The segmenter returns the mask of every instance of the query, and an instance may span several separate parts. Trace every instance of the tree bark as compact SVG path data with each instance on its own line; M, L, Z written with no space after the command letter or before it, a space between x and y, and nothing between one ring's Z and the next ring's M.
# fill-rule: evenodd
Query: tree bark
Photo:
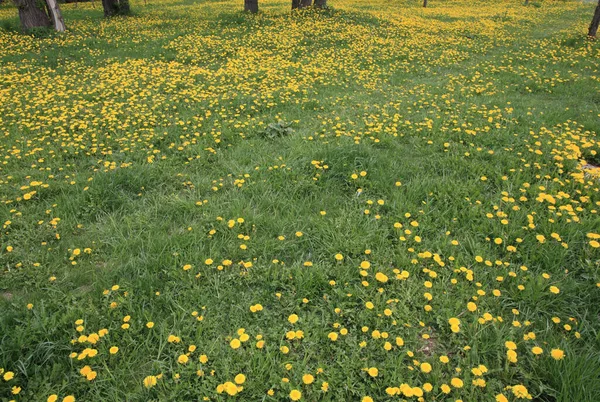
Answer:
M600 0L599 0L597 6L596 6L594 15L588 31L588 36L592 38L595 38L597 34L598 28L600 24Z
M312 0L300 0L299 8L303 8L310 7L312 4Z
M423 0L423 7L426 8L428 3L428 0Z
M119 9L117 0L102 0L102 3L104 11L104 16L106 17L110 17L114 15L118 14Z
M247 12L253 13L257 13L258 11L258 0L245 0L244 5L244 10Z
M314 3L314 7L317 8L327 8L327 0L315 0Z
M39 27L48 27L52 25L44 5L45 4L37 0L14 0L16 5L17 5L22 28L26 30Z
M104 17L110 17L116 15L129 15L131 12L130 7L129 0L102 0L104 11Z
M119 0L119 14L123 15L127 15L131 14L131 12L129 0Z
M300 4L300 0L292 0L292 10L299 8Z
M58 5L57 0L46 0L49 12L52 18L54 27L56 31L60 32L64 32L66 29L62 15L60 9Z

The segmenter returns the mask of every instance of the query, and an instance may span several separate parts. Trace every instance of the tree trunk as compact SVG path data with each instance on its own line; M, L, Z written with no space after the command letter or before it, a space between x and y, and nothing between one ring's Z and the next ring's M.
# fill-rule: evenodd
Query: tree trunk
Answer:
M118 5L117 0L102 0L102 3L104 11L104 16L106 17L110 17L114 15L118 14Z
M37 0L15 0L15 4L17 5L22 28L26 30L39 27L48 27L52 25L43 3L41 3Z
M123 15L127 15L131 14L131 12L129 0L119 0L119 14Z
M60 32L64 32L66 29L62 15L60 9L56 0L46 0L49 12L52 18L54 27L56 31Z
M258 11L258 0L245 0L244 5L244 10L247 12L253 13L257 13Z
M314 3L315 8L327 8L327 0L315 0Z
M300 0L299 8L303 8L310 7L312 4L312 0Z
M300 4L300 0L292 0L292 10L299 8Z
M597 6L596 6L594 15L591 23L589 28L588 35L589 37L594 38L596 37L598 29L600 22L600 0L599 0Z
M129 2L128 0L102 0L104 11L104 17L110 17L116 15L127 15L131 13Z
M428 3L428 0L423 0L423 7L426 8Z

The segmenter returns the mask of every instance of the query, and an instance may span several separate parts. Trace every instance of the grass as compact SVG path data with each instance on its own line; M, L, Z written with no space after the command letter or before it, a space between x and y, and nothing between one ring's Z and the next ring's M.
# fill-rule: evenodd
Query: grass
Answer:
M68 33L19 33L16 10L9 4L0 6L0 136L0 223L0 400L44 400L53 395L81 400L288 400L300 390L302 400L345 401L405 399L482 401L527 398L542 401L600 401L600 330L599 177L597 167L600 100L597 43L583 39L594 5L573 1L544 1L526 8L519 1L434 1L424 10L416 2L339 0L329 10L290 12L288 2L265 2L257 16L242 14L239 1L168 1L133 2L134 17L104 20L99 3L62 5ZM510 362L506 341L516 343L517 362Z

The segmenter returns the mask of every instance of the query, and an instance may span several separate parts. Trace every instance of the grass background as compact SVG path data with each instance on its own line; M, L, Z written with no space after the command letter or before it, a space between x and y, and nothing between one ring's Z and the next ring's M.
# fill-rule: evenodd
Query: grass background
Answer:
M515 1L488 2L434 1L427 10L412 1L331 2L332 10L289 13L287 2L263 2L260 15L243 15L239 2L133 2L134 17L104 20L99 2L62 6L68 32L63 35L46 32L20 34L14 7L2 5L0 100L1 206L0 367L16 374L12 381L0 381L0 399L43 400L53 393L81 400L226 400L214 389L240 372L248 376L240 400L287 400L290 389L301 389L305 400L386 400L386 387L433 385L425 400L489 400L499 393L514 398L505 387L523 383L538 400L599 400L598 287L598 251L585 235L598 232L598 181L581 170L583 160L598 165L596 134L599 130L598 45L583 37L594 6L574 1L543 1L527 7ZM266 126L279 121L290 122L295 133L272 139L263 136ZM78 342L77 319L85 320L83 334L110 331L95 345ZM488 368L485 388L474 386L472 368L482 364ZM507 363L504 341L518 342L519 363ZM252 338L236 351L228 345L242 327ZM440 386L460 376L466 384L444 395ZM383 339L372 339L374 329L388 333L394 349L385 352ZM90 346L99 354L81 361L68 357ZM305 331L304 340L287 341L284 334L292 328ZM78 373L86 363L99 375L91 382ZM176 361L193 343L197 347L186 366ZM453 316L461 319L461 333L451 333L447 320ZM156 387L145 389L142 379L163 373ZM558 362L548 356L552 348L564 349L566 357ZM336 343L328 340L328 333L349 330ZM305 373L317 376L314 385L301 385ZM364 277L358 265L366 259L373 265ZM380 375L371 379L363 368L378 367ZM374 272L384 272L391 280L378 284ZM421 362L432 363L432 373L419 372ZM537 344L546 352L537 358L529 350ZM264 349L254 347L256 334L266 341ZM301 316L297 325L286 321L290 313ZM120 329L125 315L131 317L129 330ZM409 272L409 279L397 279L395 270ZM265 308L257 314L248 309L258 302ZM170 333L181 337L180 344L168 343ZM478 304L475 313L465 309L468 301ZM555 203L535 199L550 193ZM320 390L322 380L331 384L328 393ZM199 354L208 355L208 364L198 362ZM113 344L120 348L115 356L107 351ZM11 395L14 385L23 387L19 395ZM228 220L244 219L229 229ZM216 268L228 259L234 265ZM537 339L522 340L531 331ZM392 341L402 336L402 348Z

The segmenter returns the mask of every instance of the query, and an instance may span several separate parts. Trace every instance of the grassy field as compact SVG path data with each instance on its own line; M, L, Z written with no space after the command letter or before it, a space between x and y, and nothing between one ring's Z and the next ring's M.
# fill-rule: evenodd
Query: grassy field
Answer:
M103 20L100 2L62 5L68 33L19 34L17 12L9 3L0 7L0 375L1 401L150 401L383 401L387 400L464 401L600 401L600 168L600 75L600 44L584 39L594 4L575 1L541 1L524 8L520 1L432 0L425 10L414 0L330 0L332 9L289 13L289 2L263 1L260 15L243 15L241 1L133 1L134 17Z

